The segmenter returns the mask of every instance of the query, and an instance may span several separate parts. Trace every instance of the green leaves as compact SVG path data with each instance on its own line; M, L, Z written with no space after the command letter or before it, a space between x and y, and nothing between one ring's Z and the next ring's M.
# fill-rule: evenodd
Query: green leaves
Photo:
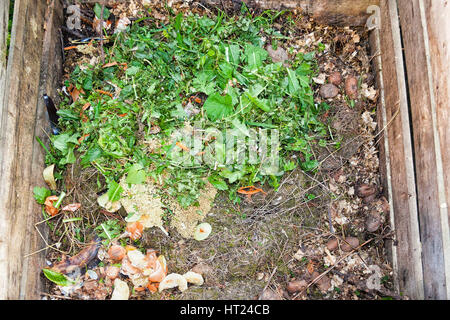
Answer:
M228 186L226 182L224 180L217 176L210 176L208 179L208 180L213 186L219 190L225 191L223 190L228 190Z
M239 45L226 45L224 48L225 60L235 66L238 66L240 63L240 57L241 53Z
M108 245L111 239L113 239L117 237L121 234L122 228L117 220L107 220L98 226L94 229L97 233L100 238L104 239L103 243L105 244L103 245Z
M221 96L220 94L214 93L208 97L203 106L210 121L216 121L232 114L233 112L232 99L230 95Z
M44 269L42 270L47 279L48 279L58 285L63 286L68 286L74 284L75 282L71 280L66 276L63 274L57 272L50 269Z
M40 204L43 205L45 201L45 199L49 196L51 196L51 191L47 189L44 187L34 187L33 191L35 200Z
M75 163L76 159L74 153L75 146L79 144L78 141L79 133L73 133L75 134L68 133L65 133L58 135L51 138L54 147L61 152L62 156L61 160L59 162L60 165L71 163Z
M71 147L78 144L78 137L81 135L78 133L72 134L68 133L64 133L53 137L53 146L64 154L68 153Z
M98 146L94 146L88 150L85 155L82 156L81 160L81 164L82 166L86 166L90 164L91 162L96 160L101 157L103 152L102 151Z
M231 19L222 14L215 18L179 14L170 18L170 23L162 27L150 20L145 24L134 23L127 33L111 36L114 43L106 52L108 61L117 61L120 65L106 68L77 66L66 85L74 84L85 92L77 102L64 102L58 110L64 134L52 137L53 146L48 153L59 166L74 162L79 152L82 167L94 165L108 181L108 197L112 201L120 199L121 189L116 181L125 174L127 184L144 184L148 174L155 178L164 170L172 176L166 183L165 191L178 199L183 206L195 205L205 177L219 190L236 191L236 184L275 182L279 176L268 177L263 174L278 175L278 169L257 159L239 166L211 165L212 162L221 162L227 155L226 145L217 140L209 142L206 152L199 157L195 148L181 154L195 157L195 165L178 167L165 156L169 148L175 146L171 138L173 133L190 123L202 122L223 132L231 128L247 139L254 133L251 129L280 129L280 164L283 171L293 170L297 163L286 160L291 153L301 152L307 161L301 167L305 170L315 170L310 146L328 133L317 117L324 108L315 107L311 80L317 69L314 53L300 54L286 68L281 62L273 63L264 47L260 32L262 27L278 46L286 46L283 42L288 36L273 29L271 18L246 15ZM93 106L84 112L90 121L81 122L80 110L87 101ZM94 89L121 93L117 99L98 94ZM163 146L149 152L146 143L154 138ZM148 166L157 166L158 172L147 172ZM95 15L101 14L101 6L95 5ZM125 70L120 64L126 62L129 67ZM86 137L79 145L78 137ZM110 12L105 10L105 20Z
M288 79L289 86L288 89L289 93L293 96L298 96L300 92L300 87L299 82L297 78L296 73L292 70L288 68L287 67Z
M110 181L108 185L108 192L107 190L108 197L111 202L118 201L121 197L122 191L123 193L123 188L117 183L114 181Z
M141 169L143 169L142 165L138 164L133 164L130 168L127 175L126 182L129 184L142 184L146 179L146 174L144 170Z
M95 3L94 7L94 11L95 15L99 20L101 17L102 7L99 3ZM103 18L105 22L109 17L110 15L110 10L105 7L103 13Z
M208 71L204 71L199 73L197 77L193 80L193 85L196 90L197 91L202 92L208 95L213 94L215 90L215 84L214 80L216 76L213 72Z
M262 66L264 60L266 60L268 56L268 52L264 49L260 47L249 44L245 47L245 52L247 64L249 69L252 70L256 69Z

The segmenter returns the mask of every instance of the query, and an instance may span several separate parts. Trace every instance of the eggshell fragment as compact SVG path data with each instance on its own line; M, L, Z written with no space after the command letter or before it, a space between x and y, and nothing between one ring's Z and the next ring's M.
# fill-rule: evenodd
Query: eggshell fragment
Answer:
M114 290L111 297L111 300L128 300L130 293L129 287L128 287L127 283L118 278L114 280Z

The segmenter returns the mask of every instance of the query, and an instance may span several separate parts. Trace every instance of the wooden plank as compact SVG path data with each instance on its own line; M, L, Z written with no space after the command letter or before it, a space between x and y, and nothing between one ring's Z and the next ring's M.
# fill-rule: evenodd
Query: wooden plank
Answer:
M229 9L231 8L235 10L240 9L242 2L245 2L247 6L251 8L272 9L278 10L281 9L300 9L305 13L313 16L317 22L333 25L348 26L357 26L364 25L368 17L366 10L369 5L378 5L381 0L360 0L356 1L352 0L286 0L282 1L274 0L250 0L240 1L206 0L202 0L203 2L211 5L220 7L224 6Z
M396 257L397 266L394 266L396 284L400 292L414 299L423 299L423 278L419 229L417 208L411 135L410 132L407 94L403 64L402 51L396 0L385 0L380 2L381 15L380 47L382 73L378 75L379 84L385 89L382 100L386 109L379 109L379 119L384 120L379 127L386 127L387 141L384 140L384 151L390 171L390 179L387 172L386 177L391 185L389 197L391 208L390 218L391 224L395 229L395 245L393 253Z
M446 281L450 268L446 260L445 243L448 243L448 216L446 206L440 206L446 203L445 187L443 182L442 161L441 153L448 150L448 146L441 151L440 139L437 127L436 104L436 91L432 84L433 79L431 64L428 31L423 0L399 0L399 8L400 20L403 27L402 32L409 89L410 104L412 117L417 188L423 260L425 299L448 299ZM448 126L448 118L443 119ZM443 107L448 109L448 103Z
M40 214L39 210L30 211L30 204L33 200L32 171L32 161L31 157L34 141L34 132L36 117L36 110L44 29L45 8L47 4L45 0L16 0L13 19L10 54L8 61L6 91L2 106L3 110L0 125L1 138L0 143L0 153L2 157L0 165L0 229L0 245L2 254L6 253L0 262L0 299L19 299L27 280L28 273L25 267L26 261L24 257L25 249L33 247L29 242L30 225L34 215Z
M3 100L6 82L7 57L7 38L8 34L9 12L9 1L3 1L0 5L0 101ZM2 116L2 112L3 108L0 108L0 120Z
M450 272L449 268L450 262L450 230L450 211L447 206L450 204L450 152L448 148L450 145L450 49L450 4L447 2L425 0L423 6L426 16L429 44L430 70L430 77L432 81L430 85L434 92L435 113L434 118L434 126L437 130L441 153L442 169L438 167L439 183L443 186L440 191L444 193L440 195L441 218L443 234L444 259L446 267L447 300L450 298ZM447 215L442 209L447 208Z
M0 4L0 52L1 56L0 65L0 103L4 100L6 83L6 70L7 66L6 55L6 42L8 29L9 9L9 1L5 1ZM7 262L7 246L0 244L0 272ZM0 221L0 234L4 234L2 233L5 232L6 226L5 222ZM6 279L2 279L0 276L0 288L4 288L6 285ZM0 104L0 119L2 119L3 109L4 109L3 104ZM2 140L3 132L0 127L0 141ZM3 153L0 153L0 164L2 161ZM2 175L1 170L0 175Z
M372 65L373 69L376 74L377 86L380 93L377 109L377 113L378 135L376 140L378 140L380 180L383 194L388 200L390 208L389 213L389 220L391 229L395 231L395 214L393 206L390 156L389 149L389 142L386 134L388 126L386 108L386 89L384 85L385 79L385 75L383 71L382 57L381 52L384 51L384 54L394 54L394 52L388 52L394 48L389 47L382 51L381 44L381 31L386 32L391 32L391 30L384 29L389 26L381 26L381 13L379 7L371 7L367 10L372 14L369 18L366 25L371 31L369 34L369 40L372 59ZM394 271L394 280L395 286L399 292L398 278L397 273L398 268L397 249L392 239L385 239L385 246L387 257Z
M63 15L63 5L61 0L51 0L46 12L45 25L45 33L43 43L39 90L37 101L37 106L35 128L35 136L40 138L44 143L48 145L48 135L51 131L45 106L42 97L45 92L57 103L59 99L57 89L61 87L61 82L63 70L62 53L62 47L60 26L64 24ZM42 285L40 276L42 267L45 265L44 259L45 251L40 251L44 246L43 240L34 227L35 223L41 220L40 210L40 206L36 204L33 198L29 199L28 212L33 213L32 219L30 219L27 227L28 233L25 252L29 254L37 251L41 254L33 254L28 257L24 266L24 272L28 276L23 278L23 283L20 294L20 299L34 299L39 298ZM33 147L30 159L31 163L31 173L30 177L31 187L38 186L46 186L42 177L45 161L45 152L38 142L34 139ZM40 233L46 237L48 232L47 225L41 224Z

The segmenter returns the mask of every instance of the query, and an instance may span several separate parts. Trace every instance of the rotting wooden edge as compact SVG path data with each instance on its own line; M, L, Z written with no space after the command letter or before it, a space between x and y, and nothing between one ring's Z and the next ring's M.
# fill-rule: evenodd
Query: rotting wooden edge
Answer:
M34 129L36 117L36 109L42 48L43 30L46 1L42 0L16 0L14 11L10 51L8 61L5 95L2 105L3 110L0 125L2 135L0 142L1 165L0 188L0 250L2 257L0 263L0 299L19 299L24 291L36 287L36 283L27 282L28 272L25 266L24 249L34 246L30 242L30 225L32 220L40 211L30 211L30 203L34 201L32 181L32 165L30 157L34 142Z
M378 5L381 0L360 0L356 1L352 0L286 0L282 1L276 0L246 0L242 1L238 0L227 1L219 0L201 0L202 2L213 6L231 8L235 10L239 10L243 1L249 8L273 9L277 10L284 9L299 9L303 12L312 16L317 22L326 24L344 26L359 26L364 25L368 17L366 10L370 5Z
M409 123L408 103L399 24L396 0L386 0L380 2L381 16L380 46L381 50L381 61L383 74L384 99L386 116L385 121L388 142L385 152L391 175L388 181L391 185L390 205L391 209L390 217L395 233L395 240L393 253L396 257L397 267L394 271L396 284L400 292L414 299L423 299L424 295L420 236L416 197L414 168L411 135Z
M402 28L407 76L410 88L409 92L414 138L414 146L419 216L422 248L425 299L445 299L449 298L448 291L449 264L448 257L449 244L448 217L446 202L446 193L443 174L442 152L448 149L441 150L440 139L437 124L435 87L434 89L430 52L430 41L437 41L437 39L429 39L427 21L423 0L399 0L399 15ZM441 30L445 34L445 29Z

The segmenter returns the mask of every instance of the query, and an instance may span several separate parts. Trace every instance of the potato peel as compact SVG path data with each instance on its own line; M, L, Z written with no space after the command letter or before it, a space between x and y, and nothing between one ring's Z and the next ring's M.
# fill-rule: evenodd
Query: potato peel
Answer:
M181 275L176 273L172 273L172 274L167 275L159 285L159 289L158 287L159 292L161 292L166 289L169 289L177 287L182 292L186 290L187 288L187 280Z
M204 282L204 280L201 274L191 271L189 271L183 275L187 282L192 284L201 286Z

